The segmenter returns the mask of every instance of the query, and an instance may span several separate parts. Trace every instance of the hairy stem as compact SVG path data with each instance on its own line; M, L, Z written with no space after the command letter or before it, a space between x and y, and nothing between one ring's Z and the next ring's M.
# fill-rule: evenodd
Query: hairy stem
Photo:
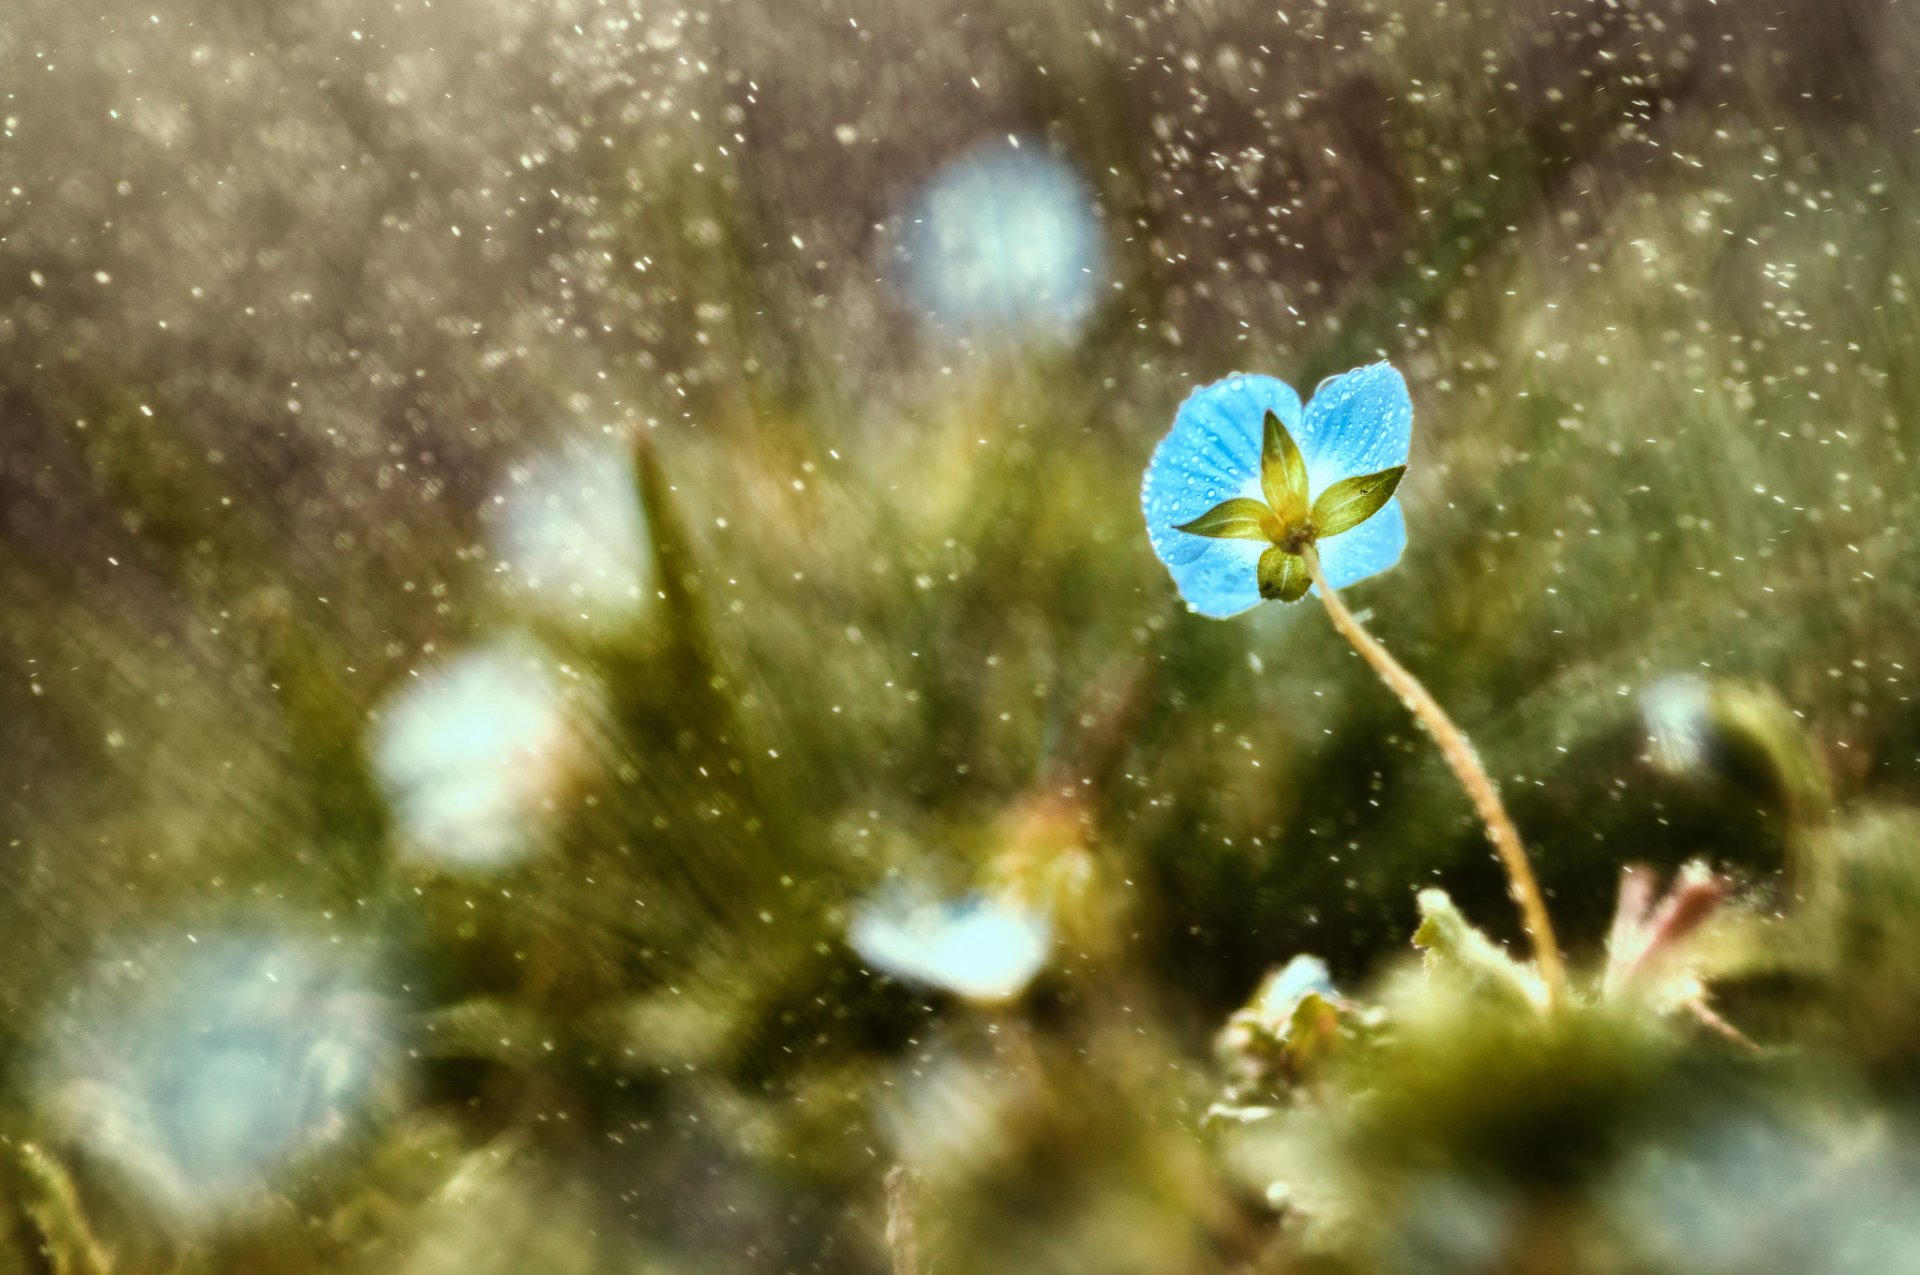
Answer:
M1308 544L1302 552L1310 577L1335 627L1395 693L1438 744L1443 756L1465 789L1508 876L1510 894L1520 911L1551 1006L1559 1003L1565 986L1564 967L1545 902L1520 837L1472 744L1421 683L1367 632L1325 579L1315 548Z

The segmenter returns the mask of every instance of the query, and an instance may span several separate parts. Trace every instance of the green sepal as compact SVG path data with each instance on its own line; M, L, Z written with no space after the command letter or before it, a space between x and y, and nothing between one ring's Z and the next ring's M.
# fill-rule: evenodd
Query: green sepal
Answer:
M1240 497L1225 501L1194 520L1176 527L1178 531L1206 537L1260 540L1269 540L1273 514L1265 504L1247 497Z
M1265 498L1283 524L1290 527L1302 521L1308 507L1308 476L1304 458L1291 434L1272 410L1265 412L1261 481Z
M1357 526L1379 511L1391 498L1406 470L1406 466L1400 465L1374 473L1341 480L1325 489L1313 504L1312 520L1316 534L1323 537L1336 535Z
M1264 551L1258 563L1258 589L1263 598L1294 602L1303 597L1312 583L1304 558L1277 546Z

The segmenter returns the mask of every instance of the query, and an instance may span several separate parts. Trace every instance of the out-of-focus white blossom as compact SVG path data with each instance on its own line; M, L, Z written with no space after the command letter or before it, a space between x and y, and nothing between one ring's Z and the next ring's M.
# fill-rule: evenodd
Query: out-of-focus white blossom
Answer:
M1685 774L1706 765L1712 722L1710 716L1711 688L1703 678L1686 674L1675 674L1660 679L1640 691L1639 704L1654 764L1668 773Z
M854 950L879 970L895 977L939 988L980 1003L1004 1002L1019 996L1044 966L1052 946L1052 924L1045 915L991 896L974 893L956 901L927 901L893 890L863 905L848 929Z
M1040 139L1013 141L1002 138L979 146L948 162L927 182L910 209L904 243L907 287L915 299L935 320L964 330L1009 329L1015 333L1071 336L1091 313L1106 279L1106 255L1093 194L1073 168L1049 154Z
M655 592L653 549L630 454L609 444L569 446L530 458L511 468L493 500L499 515L494 537L495 552L512 584L546 614L567 623L593 628L615 627L641 612Z
M467 652L400 685L381 709L372 730L370 750L374 768L391 804L403 855L454 870L482 871L510 867L533 855L541 845L552 803L584 759L583 725L590 689L564 677L550 655L533 644L508 641Z

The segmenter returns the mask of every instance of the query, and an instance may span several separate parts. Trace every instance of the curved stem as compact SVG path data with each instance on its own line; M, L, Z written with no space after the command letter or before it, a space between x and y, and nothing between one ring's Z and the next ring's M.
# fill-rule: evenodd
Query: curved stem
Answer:
M1327 581L1313 545L1301 551L1310 577L1336 629L1341 633L1429 732L1470 798L1509 879L1510 894L1520 910L1546 988L1549 1006L1559 1003L1565 983L1564 967L1543 897L1521 840L1472 744L1421 683L1364 629Z

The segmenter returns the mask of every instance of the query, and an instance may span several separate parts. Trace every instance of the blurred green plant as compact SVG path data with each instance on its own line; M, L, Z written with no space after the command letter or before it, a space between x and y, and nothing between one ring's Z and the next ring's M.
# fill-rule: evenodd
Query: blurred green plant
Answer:
M1898 6L1633 4L1552 11L1485 2L1268 7L729 5L636 14L582 6L263 10L172 0L132 23L30 2L0 26L0 56L36 70L10 84L0 202L0 772L9 798L0 843L0 1125L13 1189L0 1269L29 1271L884 1270L901 1257L938 1270L1786 1270L1911 1268L1912 1065L1920 1046L1911 634L1920 617L1909 462L1920 414L1910 21ZM1275 607L1228 627L1177 614L1141 557L1128 491L1171 403L1237 365L1330 373L1383 358L1405 369L1422 404L1422 459L1399 489L1421 529L1373 627L1471 733L1528 843L1574 973L1566 1014L1545 1019L1497 905L1508 885L1427 746L1328 635ZM189 1221L115 1179L115 1161L190 1131L70 1119L44 1101L50 1064L103 979L136 1006L166 1003L180 945L261 918L370 962L405 1082L322 1157L264 1160L249 1207ZM1078 173L1108 251L1073 341L928 332L892 275L920 191L953 157L1008 136ZM411 852L372 746L407 689L503 641L581 697L565 749L502 775L535 817L525 856L482 873ZM846 937L862 903L894 880L1014 899L1050 916L1055 942L1018 999L992 1010L870 970ZM298 1092L326 1092L344 1056L269 987L230 1021L286 1023ZM171 1110L158 1056L94 1116ZM185 1000L182 1055L245 1053ZM1306 950L1326 978L1264 987L1265 971ZM596 546L599 587L547 586ZM587 503L634 486L639 528ZM571 529L526 537L528 495ZM1421 921L1427 970L1400 956Z

